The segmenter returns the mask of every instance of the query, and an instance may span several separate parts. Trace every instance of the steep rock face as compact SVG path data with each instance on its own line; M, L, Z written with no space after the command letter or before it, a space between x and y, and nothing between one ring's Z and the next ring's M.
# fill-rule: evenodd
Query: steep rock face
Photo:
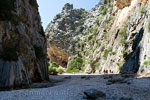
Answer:
M100 73L119 73L132 72L140 74L145 74L149 73L150 60L149 49L149 34L150 30L149 17L149 1L145 0L101 0L101 2L92 9L86 13L84 18L83 24L78 26L82 26L83 28L80 34L79 35L75 30L73 34L69 33L70 29L69 28L62 29L64 30L66 30L67 29L66 34L68 31L69 35L76 34L76 38L78 36L81 38L77 39L75 38L77 41L75 45L70 43L70 41L74 40L74 36L68 38L71 39L67 42L71 45L77 49L74 49L75 53L69 56L77 56L82 57L85 61L86 72L89 73L95 72ZM59 22L54 20L54 22L50 23L48 27L48 28L52 25L54 25L50 28L54 28L59 24L60 24ZM49 35L56 33L62 35L60 32L54 32L50 30L46 32ZM66 48L60 50L64 50L64 51L68 50L68 46L65 46ZM59 42L65 40L61 38L60 38ZM62 30L61 29L57 27L57 30ZM67 25L69 24L63 23L63 25ZM57 23L55 22L59 23L55 25L53 23ZM58 38L57 34L56 37L54 38Z
M77 51L76 53L77 46L75 46L79 39L80 39L79 34L81 34L81 33L83 29L82 25L83 25L85 19L86 11L83 9L73 9L73 5L69 4L66 4L63 8L61 13L57 15L56 16L53 21L49 24L46 30L46 33L48 41L48 53L50 60L56 62L60 65L64 67L67 65L69 56L77 54Z
M15 88L27 86L31 83L37 81L47 80L48 78L47 64L46 53L46 40L45 38L43 29L41 25L40 17L38 11L38 5L36 1L37 0L6 0L4 1L0 1L0 87L1 89L6 88Z
M130 5L132 0L116 0L116 4L117 8L122 9Z

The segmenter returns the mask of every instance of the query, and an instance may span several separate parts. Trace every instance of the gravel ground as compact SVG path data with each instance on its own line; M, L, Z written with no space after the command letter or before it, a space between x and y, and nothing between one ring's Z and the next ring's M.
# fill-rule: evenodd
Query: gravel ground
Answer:
M107 85L108 79L104 79L104 76L102 75L61 75L57 76L50 76L51 82L55 84L54 85L50 87L45 88L27 89L18 90L6 91L1 91L0 94L0 100L85 100L83 92L88 89L96 89L106 93L106 100L150 100L150 79L148 78L142 78L138 79L132 78L128 78L128 82L129 80L131 84L123 83L118 83ZM39 85L41 84L43 83L39 83Z

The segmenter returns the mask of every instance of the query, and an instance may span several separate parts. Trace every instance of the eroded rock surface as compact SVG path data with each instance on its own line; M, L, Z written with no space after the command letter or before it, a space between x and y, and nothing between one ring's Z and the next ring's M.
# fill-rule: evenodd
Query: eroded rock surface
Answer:
M101 2L92 9L84 14L82 10L73 9L72 5L68 6L70 4L67 4L65 11L63 9L62 13L58 14L54 19L48 26L46 31L48 39L52 41L57 41L58 46L59 50L55 49L57 52L61 50L67 53L69 58L73 56L78 56L85 60L85 64L84 64L86 68L85 72L90 73L121 73L119 72L126 73L132 73L145 74L149 73L150 61L150 55L148 51L150 50L149 45L150 21L149 17L150 17L149 7L150 3L146 0L101 0ZM81 18L77 20L76 16L80 16ZM79 26L82 30L78 31ZM76 12L81 11L81 13L73 13ZM64 57L65 59L68 57ZM51 44L51 42L48 43ZM62 62L62 60L59 61ZM57 59L57 55L56 56Z
M66 65L67 67L68 59L71 55L73 55L77 54L76 50L77 48L76 44L80 39L79 34L82 34L83 27L81 26L84 24L85 16L87 12L83 9L74 9L72 4L65 4L63 8L61 13L57 15L56 16L53 21L49 24L46 30L46 34L48 41L48 53L50 60L56 62L60 65L65 67Z
M48 78L48 74L47 65L48 67L46 56L47 51L46 48L46 40L44 34L43 27L42 29L40 17L38 11L38 5L36 1L36 0L4 0L0 1L0 89L11 88L15 88L26 87L33 82L47 80Z

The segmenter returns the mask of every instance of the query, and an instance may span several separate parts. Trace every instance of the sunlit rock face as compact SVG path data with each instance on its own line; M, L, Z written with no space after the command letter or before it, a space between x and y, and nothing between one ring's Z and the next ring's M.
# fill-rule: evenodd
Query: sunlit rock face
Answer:
M36 1L37 0L1 0L0 3L0 89L10 88L14 88L27 87L33 82L38 81L48 80L48 66L46 56L47 52L46 47L46 40L44 34L43 27L42 29L40 17L38 11L38 5Z
M119 9L123 9L125 7L130 6L132 0L115 0L116 5Z
M67 4L69 3L65 4L63 8L61 13L55 16L54 20L47 26L46 33L47 38L48 42L48 56L50 60L50 61L55 62L61 66L63 67L67 67L67 65L69 57L77 54L77 46L76 46L80 39L80 36L78 35L82 34L83 27L81 26L84 24L85 16L87 12L83 9L74 9L72 4Z
M150 18L150 12L149 14L150 8L148 0L101 0L101 2L92 9L84 14L80 13L74 13L77 12L73 10L71 4L70 7L66 6L65 11L63 10L61 14L56 15L54 19L48 26L46 31L46 35L48 40L48 50L53 51L53 53L49 52L49 55L51 55L50 59L59 58L63 59L58 61L52 60L58 62L67 61L66 59L73 55L73 56L77 56L82 58L85 62L84 67L86 67L85 72L90 73L106 73L110 74L115 73L115 74L120 73L136 73L144 75L150 73L149 65L150 59L150 55L148 51L150 51L149 44L150 22L149 24ZM81 15L85 15L81 17L80 16L80 20L76 20L76 14ZM83 29L79 32L78 29ZM74 27L77 26L78 28Z
M67 67L68 59L70 55L63 50L61 48L63 48L62 46L63 46L63 44L60 45L62 45L61 47L60 49L58 46L59 44L58 43L54 41L50 41L49 44L50 42L50 47L49 45L47 50L48 52L48 59L49 57L51 61L54 61L59 65L65 68Z

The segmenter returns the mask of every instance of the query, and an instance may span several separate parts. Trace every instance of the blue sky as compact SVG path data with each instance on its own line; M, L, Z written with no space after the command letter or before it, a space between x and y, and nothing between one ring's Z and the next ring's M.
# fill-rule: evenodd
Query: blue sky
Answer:
M41 15L42 23L45 30L46 27L54 17L55 15L61 12L62 8L64 5L64 4L69 3L73 4L74 6L74 8L83 8L87 10L89 10L95 6L95 5L99 3L100 0L37 0L39 5L40 17Z

